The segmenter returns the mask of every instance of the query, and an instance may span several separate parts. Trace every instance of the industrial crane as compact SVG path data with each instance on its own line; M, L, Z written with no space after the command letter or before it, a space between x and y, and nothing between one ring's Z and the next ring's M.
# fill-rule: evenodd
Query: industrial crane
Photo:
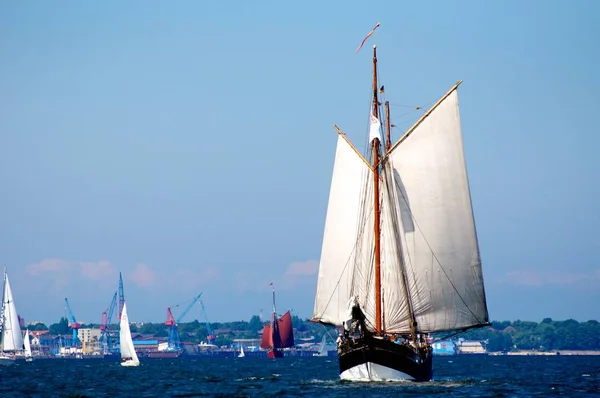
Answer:
M216 338L216 336L214 335L207 317L206 312L204 305L202 301L200 301L202 313L202 316L206 326L207 330L207 339L209 344L212 344L213 342Z
M101 331L100 342L100 346L105 354L109 351L111 343L111 337L109 332L109 328L116 305L117 301L117 296L118 292L116 291L114 294L109 308L102 313L102 321L100 327Z
M66 309L69 319L71 323L70 326L72 329L72 346L75 347L79 345L78 330L81 326L81 324L77 322L73 313L71 309L67 298L65 298Z
M165 323L169 328L168 344L167 349L169 351L177 351L182 350L181 342L179 333L177 329L177 325L182 319L189 311L198 301L203 293L200 293L192 299L189 305L188 305L177 319L175 319L171 311L170 307L167 308L167 319Z

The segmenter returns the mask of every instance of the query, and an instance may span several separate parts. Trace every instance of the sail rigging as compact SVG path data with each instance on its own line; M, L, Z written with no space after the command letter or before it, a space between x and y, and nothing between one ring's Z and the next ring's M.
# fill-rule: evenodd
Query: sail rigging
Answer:
M488 315L478 246L463 149L457 91L458 83L397 143L389 149L375 165L380 174L380 193L374 203L373 170L356 154L356 150L341 134L338 139L324 235L313 318L323 323L340 325L349 319L349 301L358 300L373 331L378 329L377 322L383 320L387 332L409 333L413 324L420 333L462 329L478 326L488 321ZM377 232L374 207L379 203L381 255L380 263L381 299L377 298L374 244Z

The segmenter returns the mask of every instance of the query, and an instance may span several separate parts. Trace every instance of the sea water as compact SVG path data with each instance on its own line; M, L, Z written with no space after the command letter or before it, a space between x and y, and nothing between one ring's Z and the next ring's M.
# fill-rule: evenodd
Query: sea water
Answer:
M22 361L8 367L0 367L0 397L262 397L267 396L290 397L387 397L410 396L487 397L533 397L563 396L568 397L591 396L600 397L600 356L436 356L434 360L434 381L423 383L402 382L372 383L339 381L337 357L290 357L272 360L265 358L211 358L143 359L140 367L130 368L121 367L118 362L85 359L41 360L28 363Z

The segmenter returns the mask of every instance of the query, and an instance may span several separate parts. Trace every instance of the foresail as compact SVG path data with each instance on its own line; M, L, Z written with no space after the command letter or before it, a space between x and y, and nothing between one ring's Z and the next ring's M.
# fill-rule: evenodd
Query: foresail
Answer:
M480 258L470 195L462 141L457 91L453 90L439 105L389 156L385 170L386 184L395 185L395 190L386 190L387 197L383 201L396 208L395 212L384 214L383 224L397 224L399 232L395 238L383 233L384 256L388 263L381 268L387 269L397 263L393 258L395 248L399 248L396 258L400 256L406 269L410 296L419 331L429 332L467 328L487 322L488 316ZM386 326L387 330L409 330L404 290L395 290L399 283L397 273L384 271L382 276L384 291Z
M348 302L351 294L357 243L358 231L364 229L361 225L361 211L364 200L365 185L370 174L369 168L343 137L339 134L337 145L325 225L319 270L313 318L322 322L336 325L340 325L348 319Z
M3 318L2 347L3 351L19 351L23 349L23 339L20 327L19 320L10 285L9 280L7 275L5 275L5 280L3 302Z
M267 324L264 325L264 326L262 335L260 348L267 349L272 349L273 347L273 334L271 326Z

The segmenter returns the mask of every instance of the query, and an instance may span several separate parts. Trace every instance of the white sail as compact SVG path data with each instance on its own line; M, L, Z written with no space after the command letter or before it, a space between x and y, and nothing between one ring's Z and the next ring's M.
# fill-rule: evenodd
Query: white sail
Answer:
M30 358L32 357L32 353L31 348L29 331L27 329L25 334L24 341L24 353L26 358Z
M417 330L423 332L462 329L489 321L463 150L457 94L454 89L430 114L389 156L382 167L380 188L382 301L384 329L391 332L409 332L408 295L417 323ZM348 299L357 298L371 328L375 326L373 199L372 173L344 139L339 136L326 221L315 304L314 318L324 323L341 324L348 319ZM406 279L402 275L403 263Z
M122 359L131 359L131 364L139 364L139 360L134 347L130 329L129 321L126 307L126 303L124 303L121 316L120 325L120 351Z
M240 354L239 352L238 357L245 357L245 352L244 354L243 346L241 346L240 349Z
M354 272L357 231L361 229L361 204L364 200L364 187L369 175L369 169L345 139L339 134L338 139L323 240L314 310L314 318L324 323L335 324L339 325L348 319L347 310Z
M19 323L19 320L12 293L8 277L5 271L4 282L4 290L2 310L2 351L6 352L15 351L21 351L23 348L23 339Z
M322 340L318 350L316 353L313 353L313 356L319 356L323 357L324 356L328 356L328 351L326 345L326 336L325 334L322 338Z
M457 91L453 90L390 156L390 167L385 168L389 175L393 169L393 181L396 188L395 192L388 191L388 203L391 197L397 197L397 218L388 222L398 224L402 242L403 258L409 281L409 289L419 331L426 332L460 329L486 323L488 319L480 257L471 201L463 147ZM405 315L393 317L393 313L402 313L402 291L393 290L385 293L385 302L397 306L386 311L386 319L391 329L408 330L408 322ZM394 278L387 276L383 284Z

